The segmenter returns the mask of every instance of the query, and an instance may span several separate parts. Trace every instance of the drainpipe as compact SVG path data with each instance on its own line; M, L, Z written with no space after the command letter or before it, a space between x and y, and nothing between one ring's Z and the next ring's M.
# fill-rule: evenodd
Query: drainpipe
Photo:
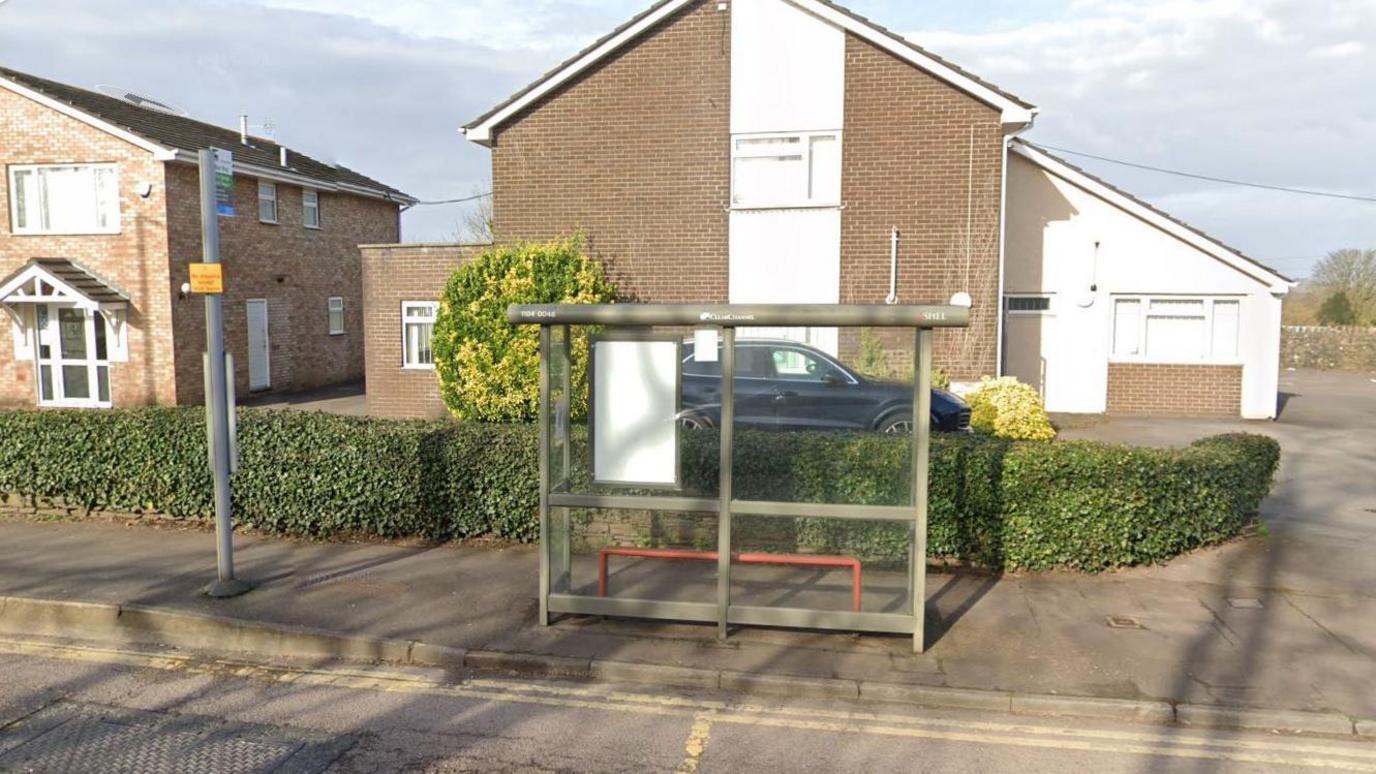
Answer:
M886 303L890 305L896 304L898 300L896 287L898 258L900 238L900 230L895 226L891 232L891 261L890 288L888 296L886 298Z

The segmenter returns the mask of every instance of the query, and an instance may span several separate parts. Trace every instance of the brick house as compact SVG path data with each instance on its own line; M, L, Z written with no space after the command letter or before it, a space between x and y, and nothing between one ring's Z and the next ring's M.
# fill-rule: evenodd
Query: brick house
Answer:
M188 264L202 260L197 150L213 146L233 151L237 216L220 218L224 268L226 345L235 358L237 391L299 389L357 380L363 373L362 287L359 243L398 240L400 208L414 200L397 190L345 168L324 164L270 141L113 97L0 68L0 204L8 216L0 237L0 305L12 334L0 346L0 405L90 407L189 404L203 401L204 304L181 290L189 278Z
M827 0L662 0L463 128L467 139L491 149L494 235L500 240L550 239L580 229L623 293L641 302L824 303L944 302L962 291L973 299L971 327L938 333L935 359L958 382L1006 372L1040 388L1051 411L1275 416L1280 302L1291 283L1271 270L1020 138L1035 122L1038 108ZM858 332L827 329L759 331L800 339L848 360L858 349ZM893 365L910 351L906 341L887 340Z

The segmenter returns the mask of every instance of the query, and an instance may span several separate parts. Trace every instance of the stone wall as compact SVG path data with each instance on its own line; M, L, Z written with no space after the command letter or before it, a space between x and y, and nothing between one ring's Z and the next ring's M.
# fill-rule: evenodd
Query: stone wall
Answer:
M1356 372L1376 372L1376 327L1346 327L1286 326L1282 329L1281 352L1281 368L1298 368Z

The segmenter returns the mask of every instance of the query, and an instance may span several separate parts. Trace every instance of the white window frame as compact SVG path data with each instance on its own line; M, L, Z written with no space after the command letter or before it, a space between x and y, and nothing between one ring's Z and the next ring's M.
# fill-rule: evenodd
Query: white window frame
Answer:
M343 297L329 297L327 300L327 322L329 335L334 336L344 335L346 333L345 310L345 303ZM336 327L336 313L338 316L338 327Z
M839 169L835 197L813 196L812 188L814 139L832 137L837 144L838 166L842 163L844 143L843 133L840 129L799 132L744 133L731 135L731 209L746 211L792 209L834 209L842 206L841 198L843 169ZM780 156L776 148L762 146L756 149L748 147L742 148L742 142L798 138L798 154L787 155L801 155L807 182L807 189L801 197L781 197L777 200L741 203L737 191L737 163L740 159L753 158L771 158Z
M264 181L258 181L258 214L260 223L279 224L279 201L277 187L275 183ZM264 205L271 202L271 219L264 216Z
M1163 294L1116 294L1111 296L1109 335L1109 361L1117 363L1242 365L1242 296L1173 295ZM1153 317L1169 317L1173 315L1159 313L1153 314L1150 307L1152 302L1200 302L1203 306L1203 356L1197 359L1161 357L1150 356L1147 352L1148 320ZM1221 303L1237 303L1238 317L1234 353L1214 354L1215 305ZM1133 354L1119 354L1115 351L1118 302L1138 303L1137 332L1137 352Z
M115 163L95 163L74 162L70 163L13 165L8 168L7 180L10 205L11 233L17 235L95 235L117 234L121 233L121 213L119 165ZM69 168L89 169L94 171L103 170L110 172L112 186L111 211L104 213L107 223L104 227L97 226L89 229L71 230L52 229L26 222L24 226L20 226L19 200L17 178L18 173L27 172L38 176L40 188L43 184L42 175L45 170ZM43 218L46 202L46 191L40 190L41 201L36 211Z
M305 188L302 193L303 226L308 229L319 230L321 225L320 193L314 189ZM314 218L309 217L313 212Z
M434 370L433 355L433 329L439 308L439 303L434 301L402 301L401 306L401 325L402 369L407 370ZM408 330L411 325L431 325L432 335L432 363L412 363L410 350L408 344ZM412 309L424 309L429 311L428 316L418 317L409 317L407 312Z

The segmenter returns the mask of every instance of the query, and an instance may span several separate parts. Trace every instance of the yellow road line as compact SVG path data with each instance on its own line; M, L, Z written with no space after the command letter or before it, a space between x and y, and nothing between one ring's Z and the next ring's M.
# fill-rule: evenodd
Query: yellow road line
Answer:
M685 698L620 692L568 686L527 684L516 687L507 682L476 679L464 683L478 687L567 696L596 696L631 703L644 703L711 708L720 711L791 716L806 719L827 719L843 721L857 721L1021 734L1031 734L1176 745L1222 747L1244 746L1253 749L1270 749L1288 752L1332 752L1332 747L1325 745L1307 745L1305 737L1295 737L1294 741L1276 742L1253 740L1214 739L1181 732L1124 731L1083 728L1053 727L1023 723L979 721L963 718L947 719L876 713L857 709L841 711L808 708L768 707L757 705L696 700ZM1376 761L1376 746L1364 751L1346 754Z
M573 709L589 709L647 715L695 718L684 765L700 759L713 723L926 739L1000 746L1127 754L1376 772L1376 748L1357 742L1325 744L1295 738L1294 743L1241 739L1212 739L1192 734L1066 728L1041 725L890 715L867 712L760 706L575 687L476 679L455 685L400 672L352 668L322 670L259 665L224 659L210 659L70 645L0 640L0 652L174 671L232 676L314 686L437 695Z
M697 772L709 738L713 714L705 712L697 715L685 745L686 757L677 770L677 774L693 774Z

